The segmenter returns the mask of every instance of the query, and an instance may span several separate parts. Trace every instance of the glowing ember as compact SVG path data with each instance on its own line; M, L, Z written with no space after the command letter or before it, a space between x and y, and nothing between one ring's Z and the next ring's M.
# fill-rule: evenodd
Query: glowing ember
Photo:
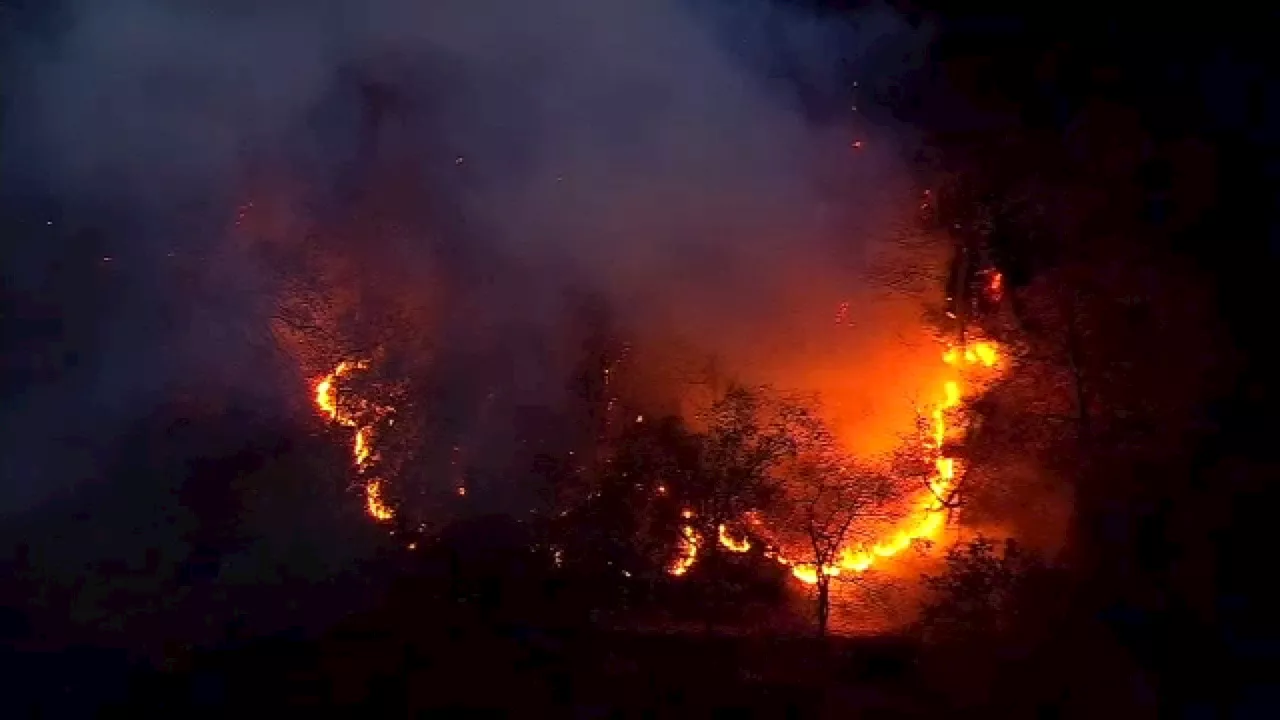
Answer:
M997 302L1002 298L1004 286L1003 275L997 271L991 271L985 288L989 298L993 301Z

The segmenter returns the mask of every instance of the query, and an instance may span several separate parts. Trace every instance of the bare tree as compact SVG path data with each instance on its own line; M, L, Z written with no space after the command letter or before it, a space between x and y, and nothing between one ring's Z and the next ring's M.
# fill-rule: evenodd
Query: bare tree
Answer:
M818 422L812 409L795 399L783 397L766 387L748 387L734 384L712 406L703 419L706 427L700 434L699 471L687 489L687 499L702 530L712 537L719 525L741 518L748 512L765 506L778 491L780 479L777 471L798 452L803 435Z
M817 633L826 636L830 618L832 581L837 578L852 579L864 568L857 567L855 546L871 540L869 529L891 516L889 503L896 495L897 484L887 475L859 464L840 450L830 432L819 423L809 426L807 436L801 438L803 448L788 469L785 488L776 508L788 550L797 555L788 558L804 577L815 586Z

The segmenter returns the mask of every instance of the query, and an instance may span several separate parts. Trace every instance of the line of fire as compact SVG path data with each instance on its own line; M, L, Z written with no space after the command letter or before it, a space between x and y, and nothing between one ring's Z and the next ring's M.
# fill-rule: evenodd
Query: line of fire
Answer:
M1165 33L1177 8L1127 18L1110 7L805 0L297 0L293 2L0 2L0 415L0 633L10 686L0 717L312 715L561 717L1276 717L1280 600L1271 586L1277 501L1275 329L1277 257L1275 73L1242 60L1276 41L1237 12L1220 25L1251 25L1252 42L1207 42L1215 24L1201 7L1183 32Z
M665 415L651 409L628 382L638 361L631 339L610 332L599 308L586 314L588 330L570 391L586 430L559 451L531 455L540 486L538 549L559 569L582 561L579 533L614 503L625 501L633 515L605 533L631 534L619 542L627 548L604 562L607 571L628 580L661 573L676 581L716 574L729 556L780 569L816 606L820 633L827 633L833 607L847 607L876 577L917 570L967 536L961 514L970 466L965 456L966 437L975 420L971 402L1004 373L1009 362L999 340L984 333L1006 305L1005 280L982 241L952 236L937 320L930 332L937 372L913 402L913 426L899 428L897 447L885 457L860 458L833 429L813 399L801 401L771 387L750 386L722 377L698 383L711 389L702 406ZM471 512L485 491L473 492L473 475L486 482L466 458L477 450L463 433L448 435L446 457L433 463L430 477L397 473L416 462L402 432L422 432L427 425L396 405L414 378L383 376L392 366L385 346L373 345L356 355L342 355L311 383L313 408L349 448L351 489L371 522L381 526L409 552L420 549L436 529ZM848 322L850 302L836 308L836 326ZM928 221L935 198L927 191L921 206ZM490 405L499 390L491 387L480 403ZM286 339L294 326L278 319ZM856 630L858 622L836 618Z

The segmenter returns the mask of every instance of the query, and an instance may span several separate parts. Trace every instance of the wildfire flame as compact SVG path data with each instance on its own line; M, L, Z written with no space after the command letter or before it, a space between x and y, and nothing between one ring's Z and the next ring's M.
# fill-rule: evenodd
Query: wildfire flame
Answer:
M340 409L338 402L336 382L356 370L364 370L368 364L362 361L357 362L343 361L336 366L334 370L317 382L315 392L315 403L322 413L329 417L331 421L350 427L355 427L355 421Z
M918 499L903 526L889 537L869 547L860 545L841 549L837 563L817 567L814 563L798 562L789 558L777 548L766 549L764 556L790 569L793 576L805 584L817 584L820 573L834 578L843 572L862 573L873 567L877 560L891 558L908 549L915 540L936 539L945 526L947 504L954 487L958 463L956 458L945 455L944 444L949 431L947 423L948 414L960 405L963 395L959 379L948 379L942 383L941 397L929 413L929 422L922 441L922 450L932 456L935 473L929 481L929 490ZM996 368L999 362L999 351L994 343L980 341L960 347L950 347L942 356L944 363L956 369L978 366L989 369ZM684 526L680 555L669 571L674 575L684 575L697 559L698 539L690 527ZM722 524L719 528L719 544L731 552L744 553L750 550L751 542L745 538L738 540L730 536ZM752 517L753 524L760 521Z
M669 571L674 576L684 575L693 565L696 561L701 541L695 530L687 524L681 527L681 536L679 546L679 554Z
M374 459L373 442L373 427L360 423L349 411L345 410L338 395L338 381L354 372L368 369L367 361L343 361L315 384L314 402L318 410L336 424L354 429L352 452L354 463L359 473L365 473ZM368 515L378 521L392 520L394 512L383 498L382 480L370 477L365 484L365 505ZM379 412L386 412L390 409L380 408Z
M817 567L814 563L791 560L777 548L767 548L763 556L791 569L794 577L806 584L817 584L820 574L833 577L845 572L862 573L872 567L877 560L891 558L910 547L914 540L936 538L944 528L948 499L954 487L958 460L945 454L944 446L948 435L947 415L962 403L963 393L959 379L948 379L942 383L941 396L928 415L929 421L921 444L924 451L932 456L935 472L929 483L929 491L919 498L903 527L884 540L868 547L862 545L842 549L837 563ZM368 367L367 361L343 361L315 384L314 402L318 410L332 422L353 429L352 456L358 472L365 475L375 458L373 426L361 423L345 406L338 394L339 380ZM960 347L950 347L942 356L944 363L954 368L973 367L995 368L999 362L999 351L992 342L977 342ZM668 570L674 576L685 575L696 562L703 540L691 524L683 524L681 528L677 556ZM371 477L365 480L365 510L377 522L394 519L395 512L384 499L382 479ZM747 553L753 546L748 537L734 538L722 523L717 529L717 543L732 553ZM681 515L687 520L693 517L692 511L684 510ZM458 485L457 494L465 496L466 486ZM752 515L747 519L758 526L760 520ZM390 408L377 408L378 413L390 412ZM666 489L663 485L658 492L665 494ZM998 279L992 289L998 289Z
M370 516L377 520L382 521L391 520L394 516L394 512L383 502L381 492L381 481L376 479L368 482L366 486L366 510Z
M725 525L721 524L718 528L718 541L724 547L735 553L744 553L749 551L752 546L748 538L744 538L738 541L727 534Z

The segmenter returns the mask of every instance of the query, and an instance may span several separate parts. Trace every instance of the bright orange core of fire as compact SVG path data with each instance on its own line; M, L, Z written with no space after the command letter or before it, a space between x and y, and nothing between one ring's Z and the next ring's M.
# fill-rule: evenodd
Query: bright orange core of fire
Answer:
M948 501L954 488L958 460L945 454L944 445L949 433L948 418L963 401L959 372L970 367L995 368L999 361L999 350L992 342L977 342L961 347L951 347L941 356L944 362L956 371L956 376L943 382L940 395L928 414L928 427L921 439L921 451L931 456L934 472L927 490L913 504L913 508L899 529L883 540L870 546L859 544L842 548L837 562L820 566L792 560L779 548L766 548L765 557L791 568L794 577L807 584L816 584L820 575L837 576L844 572L863 573L881 559L891 558L906 550L917 539L936 539L944 528ZM317 408L334 423L354 430L352 442L353 463L364 482L365 508L368 515L378 521L392 520L394 512L383 497L383 480L369 475L375 459L373 426L363 423L348 410L339 393L340 381L354 373L368 369L367 361L343 361L316 383L314 401ZM691 525L682 525L677 556L668 570L674 576L684 575L696 562L703 540ZM717 543L731 552L746 553L753 547L750 539L732 537L724 525L719 525ZM376 414L390 412L390 408L376 408ZM687 509L682 515L688 520L693 515Z
M943 382L940 396L928 413L929 424L921 440L921 451L930 456L934 470L928 489L913 504L913 508L899 529L883 540L868 547L860 543L842 548L835 563L819 566L815 563L795 562L778 548L765 549L764 556L790 568L793 576L807 584L816 584L820 574L835 577L843 572L864 573L880 559L892 558L910 547L914 541L936 539L944 529L948 502L954 489L958 460L944 454L944 444L949 435L948 420L962 401L962 388L958 373L967 368L996 368L1000 359L997 346L989 342L977 342L961 347L950 347L942 356L943 362L956 371L957 376ZM671 575L684 575L695 564L702 540L691 526L683 525L677 557L669 568ZM746 553L752 546L748 539L731 537L722 524L718 529L718 543L731 552ZM692 518L692 512L685 510L684 518Z

